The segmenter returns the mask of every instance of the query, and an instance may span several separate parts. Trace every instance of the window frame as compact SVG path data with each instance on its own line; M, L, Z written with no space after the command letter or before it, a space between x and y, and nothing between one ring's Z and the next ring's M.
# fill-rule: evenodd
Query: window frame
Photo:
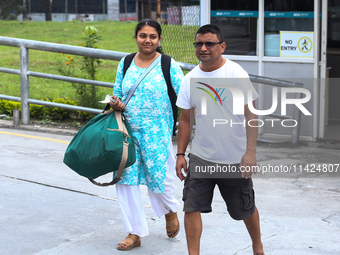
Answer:
M271 62L310 63L314 63L318 60L319 34L318 34L320 30L319 25L320 21L319 18L317 5L319 2L319 0L314 0L314 19L314 30L308 32L314 32L314 52L313 57L306 58L302 57L288 57L264 56L264 41L265 37L264 28L264 21L265 17L264 2L263 0L258 0L257 32L256 39L257 55L223 55L223 57L232 60L238 61L242 61L259 62L259 65L263 66L263 62ZM201 25L210 24L212 11L211 10L211 0L208 0L209 4L202 5L203 0L201 0L201 12L204 5L205 11L201 17Z

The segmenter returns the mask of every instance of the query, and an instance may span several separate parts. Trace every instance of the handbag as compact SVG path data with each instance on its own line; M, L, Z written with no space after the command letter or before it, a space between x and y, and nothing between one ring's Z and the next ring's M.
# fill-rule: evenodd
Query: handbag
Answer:
M121 111L106 110L106 106L104 111L92 119L83 127L79 130L70 143L66 150L63 161L65 164L80 175L86 177L94 184L100 186L106 186L113 185L120 181L124 168L131 166L136 160L136 153L131 128ZM159 56L143 73L136 81L131 88L124 102L127 105L138 85L146 76L160 61L161 56ZM96 182L94 179L98 177L114 171L118 171L115 178L111 182L105 183Z

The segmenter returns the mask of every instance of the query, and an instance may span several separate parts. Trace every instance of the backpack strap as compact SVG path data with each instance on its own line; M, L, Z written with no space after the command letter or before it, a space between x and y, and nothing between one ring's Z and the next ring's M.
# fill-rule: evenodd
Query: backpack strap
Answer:
M175 91L172 85L170 76L171 58L170 56L163 54L162 55L161 63L163 75L165 79L167 86L168 95L171 103L173 114L174 123L173 130L173 134L175 134L175 129L177 120L178 110L177 105L176 107L177 96Z
M123 74L123 78L125 75L127 70L130 66L133 59L137 53L134 53L127 55L124 60Z

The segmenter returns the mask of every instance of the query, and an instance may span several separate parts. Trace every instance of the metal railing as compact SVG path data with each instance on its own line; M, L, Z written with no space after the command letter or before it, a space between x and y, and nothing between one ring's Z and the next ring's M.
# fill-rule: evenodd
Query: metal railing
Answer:
M20 75L21 97L15 97L0 94L0 99L12 101L21 102L21 112L22 124L29 124L30 120L29 104L34 104L71 110L80 111L97 114L103 110L78 106L56 103L32 99L29 98L29 76L86 84L113 88L114 83L104 82L71 77L35 72L29 71L29 49L31 49L59 53L63 53L97 58L118 61L129 53L120 52L96 49L45 42L5 37L0 36L0 45L18 47L20 48L20 70L5 68L0 68L0 72ZM251 81L256 83L278 87L303 87L302 83L293 82L252 75L249 75ZM292 119L297 120L297 125L293 127L292 136L292 143L297 143L299 139L300 124L301 112L295 108L293 116L283 115L274 113L268 116L285 119ZM192 64L179 62L178 63L183 70L191 70L196 66ZM299 93L296 93L296 98L301 98L303 94ZM260 141L269 142L274 142L274 141L262 139L259 138Z
M0 99L21 102L21 106L22 124L29 124L30 120L29 108L29 104L35 104L72 110L80 111L97 114L102 110L83 107L37 100L31 99L29 97L29 83L28 76L80 83L113 88L114 83L103 82L77 78L29 71L29 49L60 53L63 53L77 55L104 59L118 61L129 53L111 51L74 46L52 43L6 37L0 36L0 45L19 47L20 49L20 70L17 70L5 68L0 68L0 72L3 72L13 74L20 75L21 91L21 97L15 97L3 95L0 95ZM179 62L180 67L184 70L191 70L195 65Z
M281 80L265 77L253 75L249 75L251 81L257 83L278 87L303 87L302 83L293 82ZM275 113L273 113L266 116L273 117L283 119L289 119L296 120L296 124L293 128L292 133L292 138L291 143L295 144L299 142L300 124L301 115L301 111L295 108L293 116L289 115L283 115ZM275 142L275 141L259 138L258 137L258 141L267 142ZM302 93L295 93L295 98L298 99L302 98Z

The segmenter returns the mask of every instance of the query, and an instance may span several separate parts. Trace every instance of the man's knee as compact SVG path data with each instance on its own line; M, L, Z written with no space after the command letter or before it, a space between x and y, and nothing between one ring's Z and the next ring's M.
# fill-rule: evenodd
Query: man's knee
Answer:
M246 210L248 211L240 210L236 211L228 210L230 217L234 219L235 220L245 220L249 218L255 213L255 210L256 208L254 204L253 208Z
M200 216L201 212L199 211L195 211L197 212L185 212L185 218L190 219L197 218L199 217L200 219Z

